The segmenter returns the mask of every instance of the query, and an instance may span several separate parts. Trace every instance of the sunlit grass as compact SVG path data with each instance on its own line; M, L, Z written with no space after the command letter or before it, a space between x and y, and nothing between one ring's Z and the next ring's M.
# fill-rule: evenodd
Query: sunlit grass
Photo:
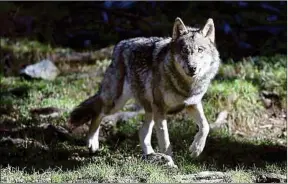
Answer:
M191 159L188 149L196 132L196 126L191 117L186 114L182 113L168 117L169 132L174 152L175 163L179 166L179 170L171 170L157 165L145 163L140 160L141 151L138 138L138 129L143 119L140 115L117 127L117 132L131 136L121 141L115 138L116 142L101 143L102 150L99 156L86 158L81 165L67 170L63 168L53 168L33 171L15 167L6 166L1 169L1 181L10 183L19 182L51 182L55 183L72 182L145 182L157 183L164 182L178 182L174 176L178 174L190 174L207 170L219 170L229 172L232 176L232 181L241 183L254 182L253 171L286 173L286 162L280 162L272 163L262 159L259 155L265 156L266 146L273 146L277 143L270 142L265 139L254 140L250 137L238 138L225 129L209 133L207 145L199 159ZM246 127L248 123L254 122L256 124L263 120L263 116L266 112L260 97L261 91L265 90L274 92L278 94L284 108L286 104L286 83L287 79L286 72L286 56L277 56L269 58L263 57L245 59L236 63L226 62L221 67L219 73L209 88L203 99L204 110L210 124L216 119L218 113L224 110L229 111L228 121L236 129L240 127ZM86 76L78 77L84 73L73 73L58 76L54 81L31 80L31 81L24 80L19 77L1 77L1 109L7 109L6 113L0 119L0 123L15 122L20 124L41 123L41 119L36 121L31 117L30 110L35 108L54 107L66 109L66 113L57 118L44 120L52 124L65 124L68 117L68 112L82 101L95 93L98 89L102 76ZM65 152L75 152L76 146L67 142L63 142L52 145L56 155ZM110 60L106 60L102 63L97 61L95 66L90 66L84 71L99 69L101 74L109 64ZM157 151L157 142L153 133L153 145ZM41 47L36 43L30 43L29 47ZM79 150L86 150L86 146L79 146ZM45 155L50 158L53 152Z

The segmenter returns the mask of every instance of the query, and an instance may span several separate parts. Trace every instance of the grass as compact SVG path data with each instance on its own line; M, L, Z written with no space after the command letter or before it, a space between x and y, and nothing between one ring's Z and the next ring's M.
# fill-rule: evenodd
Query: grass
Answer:
M0 38L0 42L3 49L10 50L19 56L24 56L26 52L27 53L35 53L39 58L48 53L57 52L66 53L73 50L70 49L64 48L53 48L49 45L41 43L37 41L33 41L26 39L18 39L16 42L15 40L13 41L7 38Z
M4 176L1 180L9 183L12 182L48 182L59 183L75 181L86 183L91 181L98 182L140 182L138 181L151 183L166 182L175 182L172 177L166 177L169 176L169 171L151 164L147 164L140 162L135 158L125 162L125 163L121 162L110 164L103 161L90 162L86 163L86 166L79 167L77 170L71 171L67 171L60 169L51 169L41 173L36 171L31 174L27 173L22 170L18 170L11 167L7 167L1 171Z
M246 183L255 181L255 172L270 172L286 174L287 158L286 135L281 137L281 133L267 129L259 129L263 124L270 124L277 120L286 129L286 120L280 117L279 113L286 109L287 93L286 83L287 79L286 72L286 65L287 57L282 55L276 55L272 57L264 57L246 58L238 62L225 61L203 100L205 113L209 122L215 121L218 113L224 110L229 111L228 126L218 131L213 131L209 135L205 149L199 158L195 159L190 158L188 148L191 143L196 132L196 127L191 118L183 113L173 116L169 116L169 128L170 138L173 146L175 163L179 166L179 170L169 169L162 166L141 161L141 151L138 139L137 130L140 126L141 116L132 119L116 128L115 136L109 140L101 142L102 151L93 156L89 155L84 144L85 136L80 143L58 140L56 136L49 139L40 133L30 132L19 133L15 135L4 133L1 137L13 136L39 141L50 148L46 151L29 144L18 147L14 145L1 145L0 152L2 157L1 166L1 182L15 183L22 182L51 182L55 183L72 182L147 182L151 183L178 182L176 175L187 174L208 170L217 171L225 171L231 174L232 182ZM82 101L96 92L103 75L94 76L82 75L97 70L103 71L110 61L106 60L88 68L83 67L81 72L62 75L52 81L33 80L29 81L16 77L8 77L0 76L1 112L0 126L6 128L24 126L31 128L37 124L48 123L59 125L64 125L68 117L68 112ZM35 118L29 113L32 108L52 107L66 109L60 117L50 118ZM276 93L279 97L277 101L273 102L273 108L265 108L260 95L263 90ZM157 150L155 137L154 133L152 143ZM277 139L281 139L285 143L279 144Z

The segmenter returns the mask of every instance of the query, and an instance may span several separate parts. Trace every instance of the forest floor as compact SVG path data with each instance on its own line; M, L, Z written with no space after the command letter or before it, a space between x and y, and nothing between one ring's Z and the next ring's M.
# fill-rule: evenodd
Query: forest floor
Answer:
M0 92L1 98L0 115L1 113L0 126L1 182L15 183L24 182L51 182L55 183L70 182L121 182L147 182L151 183L170 182L238 182L242 183L255 182L282 182L287 181L286 175L287 169L287 119L286 115L287 87L286 65L287 57L281 54L269 57L254 57L244 58L240 61L224 61L216 77L203 99L204 110L208 120L212 125L219 113L224 111L228 112L226 122L222 128L210 132L205 148L201 155L195 159L190 157L188 149L196 132L196 126L191 117L183 112L168 118L170 138L173 148L175 163L179 169L168 168L160 164L142 161L138 137L138 129L143 118L141 114L124 122L119 123L114 127L101 132L101 149L96 155L90 155L85 145L86 128L80 129L77 135L67 136L57 130L65 127L70 111L83 100L96 93L104 72L111 60L98 60L93 63L78 65L69 71L69 64L58 66L63 72L54 81L34 80L27 80L17 76L5 76L1 74ZM201 171L220 172L224 175L207 178L195 175ZM49 107L52 112L41 114L41 109ZM156 137L153 133L153 144L157 151ZM133 105L133 99L127 103ZM123 111L128 110L124 107Z

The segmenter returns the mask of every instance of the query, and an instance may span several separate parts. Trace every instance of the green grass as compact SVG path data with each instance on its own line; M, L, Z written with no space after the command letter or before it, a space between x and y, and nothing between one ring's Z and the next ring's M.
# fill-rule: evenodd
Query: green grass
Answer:
M271 172L286 174L286 147L277 143L274 138L278 138L278 134L255 129L265 122L270 123L267 117L271 109L266 109L261 101L260 94L263 90L275 92L279 95L280 107L275 107L277 112L286 109L287 92L286 85L287 78L286 73L286 56L276 55L272 57L264 57L246 58L239 62L225 61L221 67L218 75L212 83L203 100L205 113L209 122L215 121L218 113L224 110L229 112L228 121L229 127L218 131L212 131L209 135L205 149L199 158L191 159L188 149L196 132L196 127L191 117L183 113L169 117L169 131L174 153L175 163L179 166L178 170L169 169L159 165L141 162L141 150L138 139L138 130L142 117L136 117L117 127L110 140L100 142L102 150L95 156L90 157L84 144L85 136L80 143L59 140L55 138L48 142L43 134L34 135L33 131L25 136L31 139L36 139L49 147L47 152L29 145L21 147L2 145L0 152L2 156L1 169L1 182L53 182L57 183L72 182L148 182L156 183L169 182L178 182L177 178L173 178L178 174L189 174L206 170L230 172L232 182L254 182L254 172ZM64 125L68 117L68 112L82 101L96 92L103 76L89 76L79 77L84 73L99 70L104 71L110 60L106 61L93 66L89 69L84 68L83 72L61 75L54 81L47 81L37 80L27 81L17 77L8 77L0 76L1 112L0 125L5 127L25 125L29 128L44 122L59 125ZM50 107L52 106L68 110L59 117L45 119L32 117L29 111L34 108ZM157 149L156 137L153 133L152 145ZM236 131L247 133L243 137L237 136ZM13 137L25 137L21 132ZM31 47L39 47L36 43L32 43ZM282 137L282 141L286 142L286 137ZM6 134L0 137L10 136Z
M15 41L10 40L7 38L0 38L0 43L3 49L5 49L13 51L14 54L18 54L18 56L20 56L26 53L34 53L39 56L44 55L48 53L57 52L66 53L70 51L71 51L71 49L63 48L53 48L49 45L41 43L37 41L33 41L26 39L19 39Z
M94 182L131 182L146 182L150 183L169 182L176 182L173 178L171 174L175 174L175 172L156 166L156 165L140 162L135 158L134 158L120 162L110 163L103 161L99 161L87 162L85 166L80 167L76 170L72 171L67 171L60 169L49 169L44 172L40 172L36 171L31 174L21 170L10 167L2 168L2 180L9 183L22 182L51 182L55 183L72 182L78 181L79 182L84 182L84 183L93 181Z

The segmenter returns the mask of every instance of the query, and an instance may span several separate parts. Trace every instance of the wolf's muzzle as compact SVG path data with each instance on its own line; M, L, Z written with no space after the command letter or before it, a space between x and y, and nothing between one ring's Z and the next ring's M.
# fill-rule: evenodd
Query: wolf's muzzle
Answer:
M188 75L190 76L194 76L195 75L196 67L195 67L188 65Z

